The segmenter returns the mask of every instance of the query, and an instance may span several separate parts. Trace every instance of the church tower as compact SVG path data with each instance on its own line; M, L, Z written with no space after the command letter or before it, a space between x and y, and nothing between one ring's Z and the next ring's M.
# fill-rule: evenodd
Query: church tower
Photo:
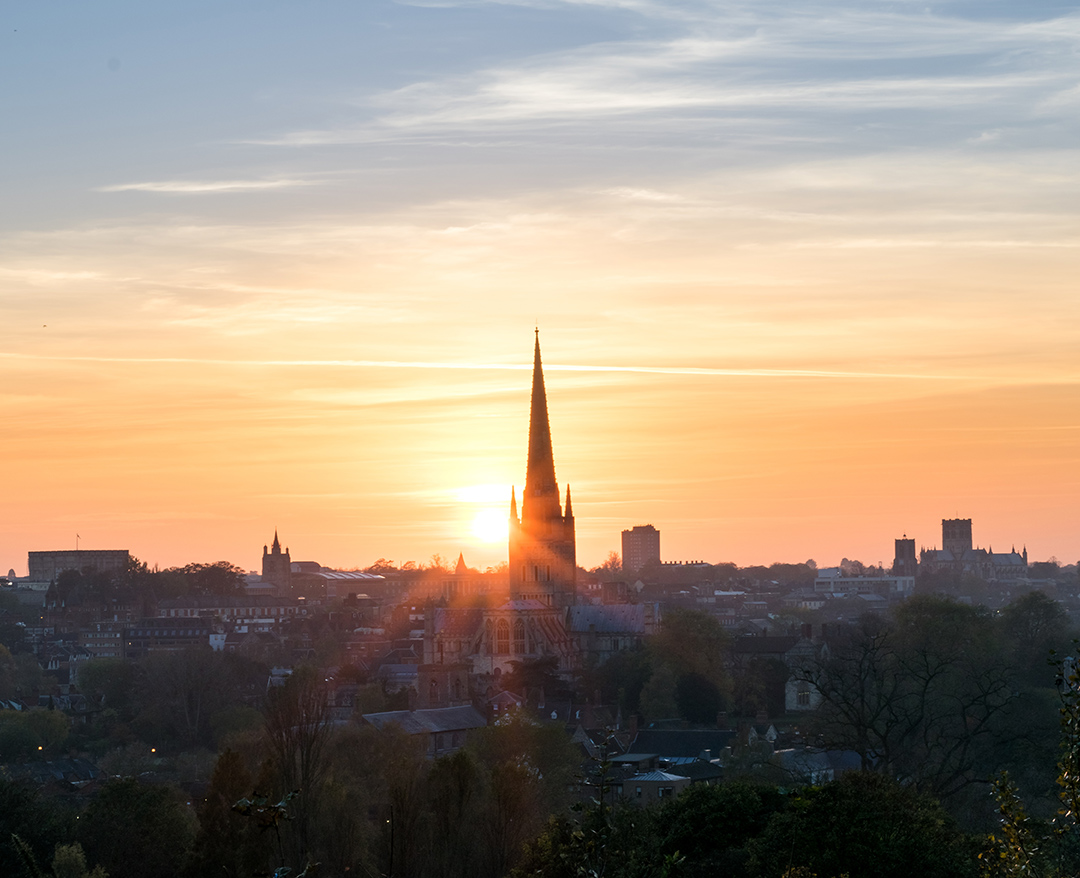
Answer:
M568 485L566 493L565 513L562 508L556 478L538 334L535 343L526 481L521 500L520 518L517 509L516 496L512 491L509 530L509 572L511 600L537 600L548 606L563 609L575 603L576 557L575 528Z
M262 562L262 580L276 585L278 596L286 596L290 594L291 578L291 561L288 547L283 553L276 529L273 542L269 552L265 544Z

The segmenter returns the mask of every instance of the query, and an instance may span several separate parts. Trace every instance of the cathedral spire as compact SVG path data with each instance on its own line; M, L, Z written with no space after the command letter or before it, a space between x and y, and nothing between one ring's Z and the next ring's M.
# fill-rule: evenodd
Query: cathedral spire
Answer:
M552 444L538 334L538 328L536 334L530 417L529 446L526 481L522 502L522 517L536 520L547 519L561 515L553 458Z
M281 550L278 534L276 528L272 545L272 554L279 554Z
M568 519L573 517L570 487L567 483L565 507L565 517Z
M510 510L510 516L515 522L517 519L517 509L516 494L515 489L512 485L511 505Z

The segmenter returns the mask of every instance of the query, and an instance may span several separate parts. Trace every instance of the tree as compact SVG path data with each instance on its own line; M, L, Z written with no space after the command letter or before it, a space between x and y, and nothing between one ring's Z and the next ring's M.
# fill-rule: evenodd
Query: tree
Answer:
M52 862L52 871L54 878L108 878L107 872L98 864L92 871L88 869L84 852L79 842L68 845L57 845Z
M70 838L75 816L69 809L56 802L43 802L36 791L25 786L5 779L0 779L0 874L13 876L21 874L23 862L14 845L8 842L15 836L20 839L36 861L43 862L56 845Z
M605 577L618 577L623 575L623 567L620 555L614 551L610 551L607 556L604 562L594 569L592 572Z
M678 874L687 878L707 878L714 875L736 876L745 875L749 856L747 845L764 830L770 818L786 807L786 798L774 787L735 781L716 786L692 785L674 800L664 806L656 815L658 850L669 855L680 854L686 859Z
M252 875L260 865L265 868L267 861L265 846L257 837L257 828L232 809L234 804L253 790L253 779L240 755L234 751L227 749L219 756L204 799L196 811L199 828L194 841L191 860L187 870L187 876L213 878L224 875L231 878Z
M714 722L717 711L726 706L732 687L726 660L730 639L715 618L704 612L676 607L668 611L660 631L650 639L648 648L652 658L653 673L642 691L641 700L643 712L657 718L666 718L664 712L671 709L672 702L681 717L694 722Z
M265 711L265 737L277 774L282 794L297 790L301 792L294 805L294 821L289 825L293 856L298 866L308 860L314 842L313 831L315 827L319 797L327 771L326 749L332 727L328 700L317 669L304 665L296 669L283 686L274 688L268 693Z
M825 653L792 669L793 678L810 683L823 700L813 719L814 728L829 746L859 752L865 769L875 769L890 776L907 778L920 787L944 799L990 773L987 755L1002 742L1000 736L1016 696L1013 673L989 615L942 598L915 597L897 609L893 624L869 616L828 642Z
M558 677L558 657L553 655L510 661L511 669L502 679L501 683L504 689L518 694L527 698L542 691L548 697L567 688L565 683Z
M77 840L81 843L91 861L101 864L112 878L140 878L149 874L159 878L180 878L195 832L195 823L176 791L168 787L145 785L134 779L115 779L106 783L78 820Z
M977 864L973 842L961 833L937 801L891 779L867 772L849 772L837 781L818 787L804 788L794 793L788 806L771 817L764 831L749 844L751 872L777 878L800 866L817 876L848 876L852 878L976 878Z

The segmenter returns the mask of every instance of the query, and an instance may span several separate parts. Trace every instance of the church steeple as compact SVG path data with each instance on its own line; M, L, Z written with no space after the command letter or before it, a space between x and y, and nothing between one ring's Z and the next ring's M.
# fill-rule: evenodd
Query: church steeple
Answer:
M557 482L555 476L551 435L539 341L537 328L534 350L534 362L530 416L529 447L526 480L522 501L522 520L538 521L561 515Z
M279 540L278 533L275 528L274 537L271 548L272 553L276 555L281 553L281 546Z
M531 397L529 442L526 481L522 496L520 521L517 516L516 496L512 489L509 543L510 594L513 600L536 600L548 606L563 609L575 602L576 546L574 523L568 488L566 499L566 515L562 511L553 458L552 443L538 334L538 329L534 346L534 362Z

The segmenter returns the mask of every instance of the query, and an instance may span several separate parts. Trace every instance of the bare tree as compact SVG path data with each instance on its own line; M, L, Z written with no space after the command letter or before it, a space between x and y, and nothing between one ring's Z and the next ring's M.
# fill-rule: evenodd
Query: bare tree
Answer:
M294 853L298 866L310 856L314 842L312 836L320 792L327 775L326 749L332 727L328 701L317 670L303 665L291 675L283 686L272 689L267 698L265 713L265 731L268 744L283 792L300 791L292 805L294 819L290 825Z
M979 611L940 599L929 598L910 601L890 624L871 617L829 641L820 654L792 670L795 680L809 683L822 699L813 726L828 746L853 750L860 755L864 767L909 781L941 798L955 794L972 782L988 779L991 770L986 757L992 745L1001 743L1008 711L1016 697L1013 672L991 620Z

